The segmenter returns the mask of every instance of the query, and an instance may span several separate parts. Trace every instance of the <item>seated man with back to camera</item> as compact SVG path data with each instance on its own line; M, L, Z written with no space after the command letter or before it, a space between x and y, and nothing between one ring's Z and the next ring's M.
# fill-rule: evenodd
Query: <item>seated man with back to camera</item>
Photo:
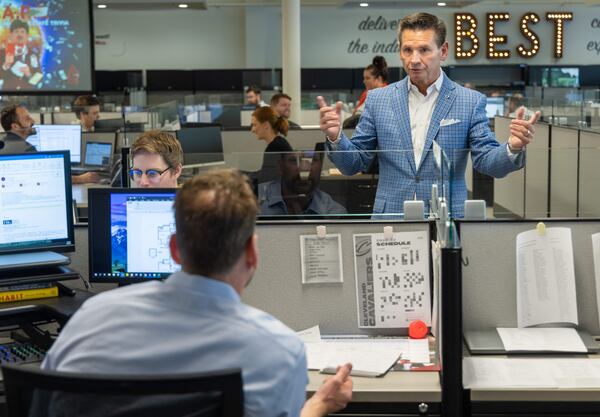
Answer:
M45 358L41 368L48 370L103 374L180 374L236 368L242 368L245 417L325 416L344 407L352 396L351 364L342 365L335 376L327 379L310 399L306 401L307 365L304 344L294 332L269 314L241 303L240 297L258 267L258 245L255 225L258 207L247 178L237 171L224 169L211 171L188 180L178 191L174 205L176 230L170 241L171 256L183 269L163 281L131 285L99 294L85 302L66 325Z
M100 102L98 98L92 95L85 95L83 96L78 96L73 103L72 108L82 128L82 132L94 132L95 128L95 121L100 118Z
M24 105L18 104L10 104L3 108L0 113L0 124L5 132L5 136L1 141L4 146L0 146L0 152L5 154L37 152L37 150L32 144L27 141L27 138L36 134L36 130L34 126L35 122L33 118ZM100 178L97 173L92 172L88 172L80 175L72 175L72 184L96 183L100 182Z
M136 139L130 150L132 165L129 172L133 187L152 188L176 188L178 185L177 181L182 172L183 160L183 151L179 142L175 137L166 132L158 130L146 131Z

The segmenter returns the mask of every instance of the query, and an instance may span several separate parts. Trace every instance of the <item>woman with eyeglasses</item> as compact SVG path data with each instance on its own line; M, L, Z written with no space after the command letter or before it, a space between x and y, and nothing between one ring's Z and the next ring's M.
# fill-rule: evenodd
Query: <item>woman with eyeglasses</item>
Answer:
M179 141L169 133L158 130L154 130L142 133L131 147L130 153L132 160L132 166L130 170L130 176L133 187L173 188L177 188L177 181L182 172L183 158L183 152Z

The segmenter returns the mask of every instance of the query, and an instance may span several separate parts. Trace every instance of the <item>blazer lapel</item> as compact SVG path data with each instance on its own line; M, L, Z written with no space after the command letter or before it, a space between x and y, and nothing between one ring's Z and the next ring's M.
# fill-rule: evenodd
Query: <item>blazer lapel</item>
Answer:
M440 123L448 113L456 98L455 85L445 74L444 77L441 89L439 93L438 99L431 118L425 143L424 148L419 167L422 167L425 159L432 146L433 140L436 136L440 127Z
M396 84L396 93L393 98L393 108L400 126L400 147L399 147L404 155L401 157L406 158L413 171L416 172L416 167L414 159L412 135L410 125L410 114L408 106L408 77L405 78Z

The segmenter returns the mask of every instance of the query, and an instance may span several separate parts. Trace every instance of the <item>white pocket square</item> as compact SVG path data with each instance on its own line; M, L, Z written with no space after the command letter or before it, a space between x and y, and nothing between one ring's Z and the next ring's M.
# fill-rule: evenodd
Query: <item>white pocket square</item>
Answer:
M458 119L442 119L440 122L440 127L447 126L459 123L462 121Z

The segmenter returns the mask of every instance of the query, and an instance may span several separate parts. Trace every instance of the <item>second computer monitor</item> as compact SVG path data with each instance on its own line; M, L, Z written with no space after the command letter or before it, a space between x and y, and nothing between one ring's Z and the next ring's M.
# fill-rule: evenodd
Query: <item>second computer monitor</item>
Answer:
M36 134L27 138L27 141L33 145L37 150L43 152L48 151L69 150L71 163L78 164L81 162L81 124L73 125L35 125Z
M90 277L91 282L133 283L165 278L181 268L171 258L169 244L171 236L175 231L175 224L173 208L176 189L144 189L90 188L88 196L89 224L88 228Z
M197 167L223 164L224 160L221 130L219 126L208 126L204 127L200 127L184 128L178 131L177 135L182 147L184 154L184 165L190 167L198 166Z

